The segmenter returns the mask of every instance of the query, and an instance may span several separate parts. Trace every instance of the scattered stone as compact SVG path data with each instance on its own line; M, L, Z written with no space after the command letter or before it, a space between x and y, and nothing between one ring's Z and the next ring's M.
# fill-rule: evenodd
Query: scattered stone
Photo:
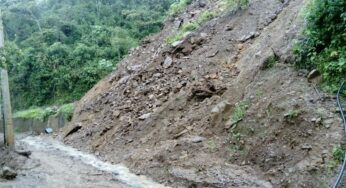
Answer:
M118 110L117 110L113 112L113 116L115 117L119 117L121 112Z
M320 117L318 118L313 118L312 117L311 122L317 124L321 124L322 120L322 118Z
M16 153L23 156L28 158L32 153L31 151L23 150L17 150Z
M127 67L127 71L130 73L134 72L138 72L140 69L141 71L142 65L140 64L136 65L130 66Z
M173 59L169 56L167 56L163 64L163 66L165 69L169 68L172 64L173 63Z
M124 84L129 80L130 76L128 75L129 76L125 76L121 78L118 82L120 84Z
M195 136L190 139L192 143L199 143L204 141L206 139L204 137L196 136Z
M244 45L242 44L238 44L237 46L238 50L242 50L244 47Z
M162 74L160 73L156 73L152 76L158 78L162 76Z
M52 134L53 133L53 129L51 128L46 128L45 131L46 134Z
M299 70L298 71L298 76L307 77L307 75L310 73L305 69L301 69Z
M334 111L336 113L340 113L341 112L340 108L337 107ZM343 108L342 111L343 109L343 113L346 113L346 109Z
M208 36L209 35L205 33L201 33L200 36L202 39L206 39Z
M180 28L183 23L183 20L179 19L176 19L174 22L174 24L176 28Z
M234 26L232 25L227 25L225 29L225 31L232 31L234 28Z
M145 38L142 42L142 44L145 44L143 45L148 44L149 44L153 41L149 38Z
M332 119L327 119L323 121L323 124L326 125L330 125L334 123L334 120Z
M144 114L138 118L140 119L138 120L144 120L148 119L151 115L151 113L146 113L148 114Z
M82 128L81 124L80 123L76 123L78 124L75 124L65 136L65 138L75 133L80 129Z
M218 54L219 50L214 50L216 51L211 51L207 53L206 57L209 58L214 57Z
M176 139L180 137L189 131L186 129L185 129L179 133L173 136L175 137L172 138Z
M204 0L199 0L198 4L199 2L199 7L201 7L202 8L206 6L206 1Z
M182 45L183 44L183 40L179 40L181 41L177 41L173 43L172 42L172 47L176 48L177 47Z
M244 35L240 40L240 42L246 42L247 40L255 38L256 33L255 32L251 32L247 35Z
M231 107L231 104L227 101L223 101L219 103L211 110L211 113L215 114L224 112L226 110Z
M306 143L302 145L301 149L304 150L308 150L308 151L312 150L312 146L309 144Z
M16 178L17 174L17 172L11 168L6 166L4 166L0 175L1 178L8 180L12 180Z
M324 163L325 165L326 160L328 157L328 152L329 154L328 150L323 150L321 156L323 165Z
M308 81L310 81L320 76L320 72L317 70L315 69L313 70L309 73L307 77Z

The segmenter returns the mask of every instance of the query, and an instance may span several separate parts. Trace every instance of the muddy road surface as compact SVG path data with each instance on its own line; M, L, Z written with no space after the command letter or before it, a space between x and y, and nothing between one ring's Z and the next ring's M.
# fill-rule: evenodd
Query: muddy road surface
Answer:
M140 188L149 187L165 187L158 184L145 177L132 174L126 167L119 164L115 165L104 162L92 155L81 152L71 147L66 146L50 138L32 137L26 137L18 142L16 147L21 147L32 152L29 159L24 164L18 172L18 175L16 179L12 181L8 181L0 180L0 187L5 188L68 188L94 188L92 187L106 188L110 187L115 188L136 187Z

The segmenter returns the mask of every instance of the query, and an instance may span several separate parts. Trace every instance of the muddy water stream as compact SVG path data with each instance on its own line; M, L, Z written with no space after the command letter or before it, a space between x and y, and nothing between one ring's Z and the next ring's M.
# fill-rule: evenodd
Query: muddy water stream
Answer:
M32 137L26 137L19 142L18 145L23 145L32 152L32 154L24 166L24 170L20 171L18 176L15 181L0 182L0 187L17 188L39 187L46 188L65 188L109 187L120 188L124 187L145 188L163 188L164 186L154 182L148 178L143 176L139 176L131 173L128 168L120 164L115 165L108 163L102 161L93 155L84 153L50 138Z

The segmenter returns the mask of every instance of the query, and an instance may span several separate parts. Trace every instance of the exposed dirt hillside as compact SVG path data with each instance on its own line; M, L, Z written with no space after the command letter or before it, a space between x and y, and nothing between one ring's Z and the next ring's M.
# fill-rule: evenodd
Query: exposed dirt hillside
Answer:
M292 67L293 58L291 52L293 42L302 26L299 15L306 2L301 0L252 0L248 9L226 14L215 18L174 46L166 45L165 39L176 32L181 22L195 19L202 10L218 10L217 1L205 1L207 6L195 0L187 11L168 21L161 32L147 39L126 58L110 76L101 81L81 99L75 112L74 119L61 136L65 142L79 148L93 152L105 160L115 163L123 163L136 173L146 175L161 183L174 187L325 187L331 183L334 172L328 164L332 159L332 148L340 143L342 135L341 123L335 110L334 99L322 96L306 78L305 71L297 71Z

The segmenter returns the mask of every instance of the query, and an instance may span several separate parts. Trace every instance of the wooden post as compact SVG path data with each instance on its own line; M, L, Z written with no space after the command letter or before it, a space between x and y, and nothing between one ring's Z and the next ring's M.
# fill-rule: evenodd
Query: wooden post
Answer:
M0 69L1 79L1 91L2 97L3 115L3 119L5 126L4 130L5 134L5 144L10 147L14 149L14 135L13 128L12 111L11 107L10 96L8 78L8 74L5 66ZM4 36L2 20L1 11L0 12L0 50L3 50L4 46Z

